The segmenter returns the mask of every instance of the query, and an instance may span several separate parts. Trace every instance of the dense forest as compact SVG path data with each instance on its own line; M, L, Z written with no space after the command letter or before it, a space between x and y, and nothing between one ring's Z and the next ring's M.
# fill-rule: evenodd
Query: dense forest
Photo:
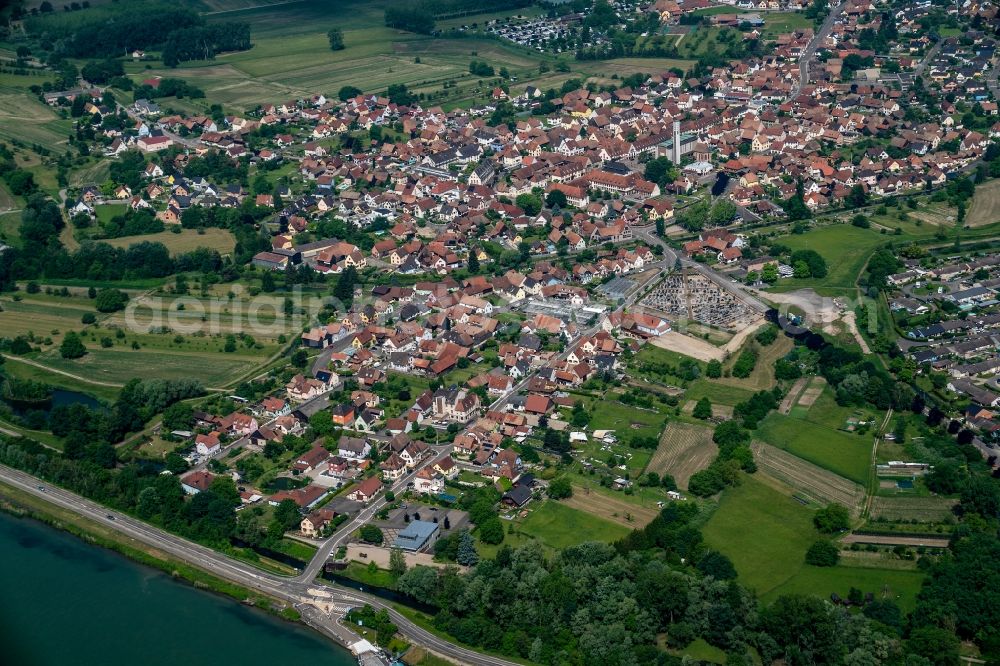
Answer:
M251 48L249 25L241 23L207 23L196 11L170 4L145 3L138 12L132 4L121 3L63 13L44 13L25 21L25 28L29 35L38 41L42 50L50 52L55 58L111 58L121 56L135 50L162 49L164 64L175 67L180 61L212 59L219 52L245 50Z

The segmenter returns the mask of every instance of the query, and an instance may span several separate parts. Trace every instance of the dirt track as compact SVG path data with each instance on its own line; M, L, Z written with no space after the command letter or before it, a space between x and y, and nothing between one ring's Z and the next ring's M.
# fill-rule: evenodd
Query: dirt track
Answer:
M680 353L705 362L716 360L721 361L741 348L744 342L762 326L766 323L764 319L760 318L734 335L724 346L717 347L703 340L674 331L672 331L650 340L651 344L664 349Z

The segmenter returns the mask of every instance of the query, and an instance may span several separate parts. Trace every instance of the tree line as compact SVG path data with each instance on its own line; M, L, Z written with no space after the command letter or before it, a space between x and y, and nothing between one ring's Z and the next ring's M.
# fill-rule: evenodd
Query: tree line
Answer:
M471 15L481 13L494 12L526 7L532 4L533 0L497 0L492 2L485 0L417 0L409 2L394 3L387 7L384 14L385 26L423 34L431 34L435 29L435 19L439 17Z

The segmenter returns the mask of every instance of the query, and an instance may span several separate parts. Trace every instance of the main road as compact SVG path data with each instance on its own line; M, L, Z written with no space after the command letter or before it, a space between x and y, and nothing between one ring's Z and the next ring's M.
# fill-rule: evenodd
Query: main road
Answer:
M248 564L237 561L206 547L199 545L55 486L49 484L23 472L0 465L0 481L24 492L116 531L137 543L148 546L214 575L294 605L302 614L305 621L316 630L346 646L360 640L340 622L349 608L367 604L377 609L385 609L405 637L437 654L460 663L475 666L515 666L513 662L473 651L444 640L415 624L379 598L362 592L323 584L303 576L288 578L261 571Z
M801 55L799 62L799 80L791 96L794 98L802 88L809 84L810 66L819 48L823 42L830 34L834 25L847 3L843 2L831 9L818 30Z

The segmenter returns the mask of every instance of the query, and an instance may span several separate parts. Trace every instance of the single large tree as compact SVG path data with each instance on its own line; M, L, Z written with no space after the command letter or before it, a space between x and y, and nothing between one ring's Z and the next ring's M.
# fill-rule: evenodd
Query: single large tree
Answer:
M327 34L330 47L330 49L334 51L343 50L345 47L342 30L338 28L334 28L329 30Z
M80 337L76 332L70 331L64 338L60 346L60 354L63 358L70 359L80 358L86 354L87 350Z

